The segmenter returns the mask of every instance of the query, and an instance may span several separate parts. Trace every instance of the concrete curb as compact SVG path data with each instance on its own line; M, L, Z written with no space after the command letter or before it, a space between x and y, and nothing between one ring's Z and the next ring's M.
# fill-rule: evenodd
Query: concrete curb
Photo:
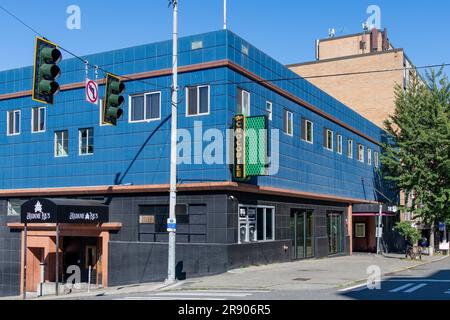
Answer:
M450 258L450 256L444 256L442 257L434 260L418 263L412 266L401 268L397 270L390 272L382 274L382 278L388 277L404 271L410 270L420 266L426 265L445 260L446 259ZM366 284L367 280L367 278L363 278L365 279L362 279L347 283L336 287L338 289L342 289L338 291L348 291L352 289L355 289Z

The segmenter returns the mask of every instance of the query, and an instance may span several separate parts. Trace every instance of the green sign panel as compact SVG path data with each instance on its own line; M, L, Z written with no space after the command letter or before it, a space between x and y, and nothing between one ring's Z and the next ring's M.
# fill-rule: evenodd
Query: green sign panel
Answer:
M247 180L252 177L259 176L266 176L268 167L267 165L268 161L268 121L266 116L245 117L242 114L235 117L234 125L235 135L235 153L234 176L235 180Z

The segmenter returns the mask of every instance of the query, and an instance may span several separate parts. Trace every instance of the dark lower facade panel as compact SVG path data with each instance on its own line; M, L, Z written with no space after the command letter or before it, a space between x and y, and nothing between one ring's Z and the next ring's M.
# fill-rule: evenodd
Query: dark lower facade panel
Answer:
M178 194L177 221L177 237L176 258L178 279L184 279L222 273L232 269L249 266L349 254L351 242L349 235L348 208L346 204L288 197L235 192L192 192ZM109 206L109 225L97 231L91 226L84 228L61 227L60 248L63 252L59 279L67 279L65 268L78 263L83 274L91 264L95 272L95 281L112 286L161 281L167 277L168 253L166 223L168 217L169 199L168 194L131 194L106 197L86 196L81 198L101 201ZM11 223L18 223L17 206L29 199L0 199L1 216L0 239L0 271L0 296L19 295L21 280L21 232L11 227ZM54 239L49 235L47 248L28 248L27 261L34 261L34 265L45 263L52 269L51 257L52 245L54 250ZM55 270L46 270L46 281L52 282ZM42 239L27 237L27 244L40 244ZM27 290L34 291L38 283L27 284ZM33 279L33 270L27 269L27 278Z

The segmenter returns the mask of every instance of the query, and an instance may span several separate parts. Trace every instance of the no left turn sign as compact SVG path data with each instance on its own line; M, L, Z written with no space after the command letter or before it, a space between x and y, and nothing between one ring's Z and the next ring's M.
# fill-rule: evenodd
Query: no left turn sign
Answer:
M90 103L97 105L98 105L99 95L98 85L95 81L87 79L86 84L86 100Z

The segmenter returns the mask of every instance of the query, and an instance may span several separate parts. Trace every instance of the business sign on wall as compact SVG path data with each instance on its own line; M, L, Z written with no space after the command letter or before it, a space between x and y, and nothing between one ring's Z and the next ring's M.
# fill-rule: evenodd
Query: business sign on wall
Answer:
M267 175L268 161L267 150L268 152L268 121L266 116L247 117L243 115L237 115L234 119L233 127L234 131L234 164L233 173L235 180L244 181L256 176L263 176Z
M100 203L95 201L85 200L61 199L34 199L24 203L21 208L21 223L34 223L41 224L52 223L75 224L94 224L105 223L109 221L109 207Z

